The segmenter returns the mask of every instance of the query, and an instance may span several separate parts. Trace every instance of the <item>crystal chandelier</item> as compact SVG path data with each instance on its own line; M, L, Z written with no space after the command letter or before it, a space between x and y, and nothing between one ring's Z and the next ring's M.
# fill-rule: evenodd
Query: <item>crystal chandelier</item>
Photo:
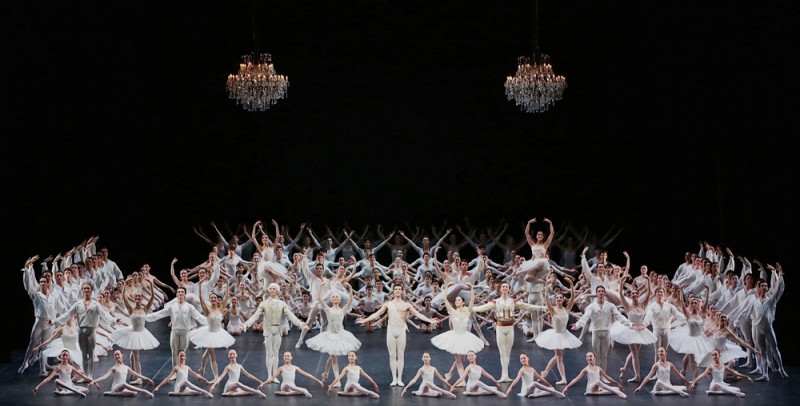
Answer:
M534 47L532 58L524 56L518 58L518 67L514 76L508 76L505 83L505 93L508 100L512 100L524 111L530 113L539 113L548 110L556 101L561 100L567 85L564 76L554 74L549 56L538 52L538 0L534 4L534 32L533 39Z
M229 99L235 99L237 104L249 111L266 111L279 100L286 98L289 82L286 76L277 74L272 63L270 54L262 53L258 56L258 60L254 63L254 55L244 55L237 74L229 74L226 85Z
M564 91L567 85L564 76L554 74L549 59L549 55L539 54L538 58L534 54L534 60L524 56L519 57L517 70L514 76L508 76L505 83L505 93L508 100L513 100L524 111L530 113L538 113L546 111L557 101L562 99Z

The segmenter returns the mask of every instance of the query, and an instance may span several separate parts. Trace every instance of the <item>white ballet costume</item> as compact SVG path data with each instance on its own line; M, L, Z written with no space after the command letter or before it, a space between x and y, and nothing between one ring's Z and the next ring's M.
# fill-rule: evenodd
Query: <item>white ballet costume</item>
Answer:
M553 328L544 331L538 334L535 339L535 343L540 347L549 350L573 349L582 346L582 341L566 329L569 317L569 314L557 314L552 317L552 322Z
M178 368L175 375L174 391L168 394L175 396L196 395L203 394L207 397L211 398L213 396L208 392L188 381L188 366L184 365Z
M494 394L504 398L506 397L505 393L499 391L496 387L492 387L480 381L480 379L483 373L483 368L472 363L468 368L467 381L464 394L473 396L480 395L485 395Z
M455 311L450 314L452 326L450 330L431 338L431 343L437 348L448 352L454 354L466 355L469 351L479 352L485 347L483 342L479 337L466 330L470 320L470 316L469 312Z
M670 379L671 369L669 365L663 365L659 362L656 368L656 381L651 392L652 394L661 395L667 395L678 394L684 397L688 397L689 395L686 391L686 387L681 385L671 385Z
M226 330L231 334L236 333L239 326L244 325L244 320L242 316L242 311L240 307L235 313L231 312L229 314L228 325L227 323Z
M198 348L227 348L235 343L235 338L222 328L222 323L223 315L218 312L214 312L207 316L208 325L199 327L189 332L188 335L189 340Z
M538 245L530 245L531 249L532 255L531 259L524 261L520 266L520 272L524 272L523 273L532 271L538 268L542 268L537 272L547 271L550 267L549 260L545 257L546 251L545 246L536 244Z
M720 351L720 364L724 365L733 360L746 357L747 353L739 347L739 345L729 340L724 332L722 333L715 331L709 338L712 347L704 354L699 357L698 366L705 368L713 365L713 360L711 356L711 352L714 348Z
M359 394L364 394L368 395L373 398L379 398L380 396L376 392L370 391L360 385L359 381L361 373L361 367L357 366L351 366L347 366L346 382L344 386L343 390L340 394L350 395Z
M297 367L293 365L289 366L284 365L282 368L281 377L281 384L280 391L276 392L276 395L290 395L301 394L308 398L312 397L311 393L307 389L297 386L295 382L296 376L296 371Z
M690 354L694 355L696 360L702 358L705 354L710 353L713 348L712 342L706 337L703 330L705 322L701 319L689 319L686 326L674 328L668 333L669 337L669 346L678 353L687 355Z
M600 368L596 367L594 370L588 369L586 374L587 384L585 395L606 395L615 394L625 399L626 395L617 388L604 383L600 378Z
M77 343L78 331L76 326L71 328L64 328L60 337L51 342L46 349L42 350L41 356L46 357L59 357L61 352L65 350L69 351L71 360L82 360L82 353Z
M72 367L63 367L59 364L58 368L58 376L54 382L59 389L55 391L55 394L62 395L76 394L85 397L89 390L88 388L75 385L72 381Z
M620 323L616 322L611 327L609 333L612 340L618 343L626 345L637 344L648 345L653 344L657 341L657 337L649 329L636 329L630 326L626 326ZM644 318L646 314L645 312L629 312L627 316L632 325L637 324L643 324Z
M351 333L343 328L343 321L345 314L343 309L333 309L325 306L324 308L328 322L326 330L311 338L306 341L306 345L313 350L335 356L343 356L352 351L357 351L361 346L361 342Z
M158 347L159 343L157 339L145 327L145 314L138 312L131 316L131 325L117 329L112 332L112 338L119 347L130 350L149 350Z
M715 394L730 394L739 397L744 397L745 395L740 389L740 388L732 386L724 382L725 372L724 366L719 369L712 367L712 380L709 386L709 390L705 392L710 395Z

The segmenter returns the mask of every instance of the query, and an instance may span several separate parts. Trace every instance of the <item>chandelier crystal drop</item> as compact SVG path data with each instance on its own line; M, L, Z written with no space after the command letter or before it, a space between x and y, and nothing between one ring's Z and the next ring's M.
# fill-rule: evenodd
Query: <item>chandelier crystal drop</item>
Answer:
M277 74L272 63L270 54L261 53L254 64L254 55L244 55L237 74L229 74L226 85L229 98L234 100L246 110L251 111L266 111L279 100L286 98L289 84L287 76Z
M518 67L515 75L506 77L505 92L508 100L512 100L524 111L530 113L538 113L546 111L557 101L562 99L567 84L564 76L554 74L550 62L549 56L545 54L539 54L537 59L535 54L533 59L523 56L518 59Z

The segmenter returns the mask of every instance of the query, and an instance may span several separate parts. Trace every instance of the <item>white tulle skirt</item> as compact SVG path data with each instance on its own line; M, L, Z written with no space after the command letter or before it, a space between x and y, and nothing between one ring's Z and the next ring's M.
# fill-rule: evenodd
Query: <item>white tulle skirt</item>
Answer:
M124 349L133 350L148 350L156 348L159 346L159 342L148 330L134 331L132 327L122 327L112 332L112 339L114 340L115 344Z
M208 326L202 326L193 330L188 333L188 337L191 343L195 344L195 348L227 348L235 343L235 339L233 336L223 329L218 330L213 332L209 331Z
M464 331L450 330L436 336L431 339L431 343L437 348L448 352L452 354L457 354L466 355L469 351L480 352L484 347L484 342L478 337L470 332Z
M535 343L541 348L549 350L573 349L582 346L582 341L571 333L566 331L562 332L559 332L554 329L548 329L538 334L535 339Z
M352 351L356 351L361 347L361 343L353 334L346 330L342 330L336 333L325 331L305 341L307 347L313 350L324 353L337 356L343 356Z

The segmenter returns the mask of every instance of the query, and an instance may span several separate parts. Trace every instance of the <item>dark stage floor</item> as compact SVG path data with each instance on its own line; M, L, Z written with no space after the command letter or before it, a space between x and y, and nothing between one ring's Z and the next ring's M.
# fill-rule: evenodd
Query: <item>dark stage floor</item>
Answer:
M411 387L404 398L399 395L402 389L388 386L390 379L384 329L372 334L363 333L361 327L349 326L363 344L359 354L359 364L379 383L381 399L357 398L332 395L329 399L322 388L302 377L298 377L297 382L311 391L313 399L298 397L278 397L274 395L278 385L268 385L264 391L268 396L266 402L285 402L286 406L315 405L326 401L331 406L368 404L375 405L417 404L424 405L457 403L459 404L489 406L505 404L572 404L605 405L616 404L703 405L752 404L793 405L800 402L800 367L787 367L790 377L784 380L774 373L770 382L751 383L744 381L735 382L748 396L740 399L729 396L706 396L709 379L698 384L698 389L688 400L677 396L653 396L647 391L634 395L635 384L624 384L628 399L623 400L615 396L584 397L585 380L572 387L566 400L549 397L534 399L522 399L512 395L506 400L495 397L469 397L459 394L457 401L410 396ZM203 404L207 403L233 405L257 404L263 402L255 397L222 398L217 389L213 400L197 397L171 397L167 394L173 387L169 383L159 391L153 401L145 397L129 398L104 397L95 387L86 400L72 396L57 396L53 394L55 384L47 383L36 397L30 392L40 380L36 369L31 368L22 376L15 374L23 354L12 351L12 363L0 365L0 404L24 405L29 404L86 404L100 401L108 405L155 402L166 405ZM452 356L434 348L429 341L432 336L413 330L409 333L404 382L409 382L421 364L420 357L423 351L430 351L433 359L431 363L444 373L452 363ZM158 349L144 352L142 356L144 373L159 382L170 370L167 320L147 325L162 344ZM249 371L262 379L266 378L262 335L251 332L238 337L233 347L239 352L239 361ZM326 357L305 347L296 350L294 346L299 336L296 330L283 338L282 349L294 352L294 364L317 376L323 371ZM525 342L526 337L517 330L510 371L513 377L519 367L518 354L524 351L532 357L532 366L541 371L553 353L539 349L535 344ZM479 353L478 363L494 376L499 378L500 366L492 330L485 332L492 345ZM588 341L581 348L565 353L567 374L571 380L585 366L584 355L590 348ZM621 367L627 354L627 347L618 346L609 353L609 369L616 372ZM104 373L113 362L113 356L101 357L95 368L95 377ZM202 350L193 350L188 353L188 363L195 371L199 366ZM651 347L642 350L643 369L649 370L653 354ZM221 370L227 362L226 351L219 349L217 355ZM671 352L670 360L678 364L680 355ZM111 383L111 378L103 383L103 389L107 391ZM559 380L554 373L547 378L552 382ZM340 357L340 365L346 365L346 357ZM206 370L206 377L211 379L211 371ZM307 338L312 337L315 332L310 332ZM244 376L243 382L250 384Z

